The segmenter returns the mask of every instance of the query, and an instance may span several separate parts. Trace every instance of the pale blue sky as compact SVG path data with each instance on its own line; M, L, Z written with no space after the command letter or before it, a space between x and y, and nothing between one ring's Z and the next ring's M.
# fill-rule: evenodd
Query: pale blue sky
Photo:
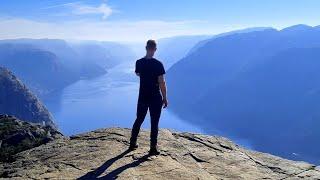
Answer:
M121 41L143 41L148 38L157 38L181 35L206 34L214 34L243 28L259 26L281 28L296 24L307 24L312 26L319 25L320 15L320 0L160 0L85 0L81 1L53 0L10 0L2 1L0 7L0 38L18 38L22 37L39 38L87 39Z

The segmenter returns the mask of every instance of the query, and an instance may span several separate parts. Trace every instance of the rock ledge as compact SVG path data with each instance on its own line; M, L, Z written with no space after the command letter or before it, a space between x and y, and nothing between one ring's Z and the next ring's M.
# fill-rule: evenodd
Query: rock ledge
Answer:
M235 144L226 138L215 136L210 136L197 134L173 132L166 129L161 129L159 135L159 148L161 151L161 155L149 157L147 154L149 145L149 131L142 130L139 137L139 148L131 152L126 151L130 134L130 129L122 128L110 128L106 129L100 129L90 132L73 136L69 138L61 138L35 148L24 151L16 155L16 161L11 163L4 163L0 164L0 177L6 178L29 179L27 178L40 179L52 178L55 179L94 179L98 178L107 179L148 179L152 180L159 179L234 179L320 179L320 169L313 165L307 163L288 160L268 154L248 150Z

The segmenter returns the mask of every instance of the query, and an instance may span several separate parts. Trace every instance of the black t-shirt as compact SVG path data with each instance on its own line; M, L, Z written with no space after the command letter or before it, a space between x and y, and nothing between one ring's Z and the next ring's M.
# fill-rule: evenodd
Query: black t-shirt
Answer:
M158 80L158 76L162 75L166 73L163 64L158 60L154 58L146 59L148 58L142 58L136 61L135 72L139 73L140 81L139 96L139 100L148 100L154 97L161 95L160 92Z

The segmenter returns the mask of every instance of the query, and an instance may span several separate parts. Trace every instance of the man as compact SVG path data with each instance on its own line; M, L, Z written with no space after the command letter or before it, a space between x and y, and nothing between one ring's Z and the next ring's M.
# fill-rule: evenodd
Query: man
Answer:
M140 77L140 84L138 100L137 107L136 119L133 125L131 134L129 150L133 150L138 147L137 140L138 135L142 124L149 108L151 122L150 145L149 155L156 155L160 154L157 148L158 126L162 108L166 108L168 105L166 85L164 76L165 70L162 63L158 60L153 57L157 49L155 40L148 40L146 47L146 56L136 61L135 70L136 75Z

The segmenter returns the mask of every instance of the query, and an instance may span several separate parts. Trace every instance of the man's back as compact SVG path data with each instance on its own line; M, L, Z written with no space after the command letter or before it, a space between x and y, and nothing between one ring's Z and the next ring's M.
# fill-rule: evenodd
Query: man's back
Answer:
M154 58L142 58L136 61L136 67L135 72L139 74L140 78L139 99L140 100L147 100L154 97L161 95L160 92L158 80L158 76L166 73L165 72L165 71L162 63L158 60Z

